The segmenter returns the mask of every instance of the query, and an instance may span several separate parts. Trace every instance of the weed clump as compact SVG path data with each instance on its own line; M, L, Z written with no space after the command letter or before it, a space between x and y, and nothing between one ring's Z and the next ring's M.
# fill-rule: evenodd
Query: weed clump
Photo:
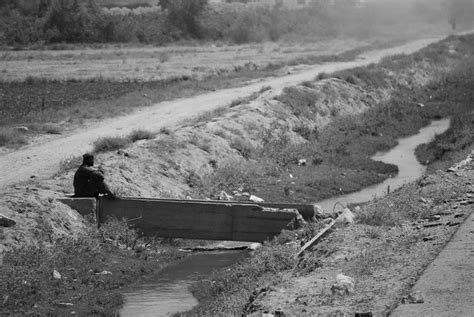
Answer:
M149 140L155 138L156 134L146 130L138 129L131 132L128 136L110 137L104 137L100 138L93 143L93 152L96 153L107 152L116 150L121 149L126 147L132 143L141 140Z
M135 142L139 140L149 140L154 138L155 136L155 134L149 131L141 129L137 129L137 130L132 131L129 136L131 142Z
M275 98L291 109L293 113L297 116L309 116L313 115L316 110L315 104L319 97L317 93L310 89L303 89L296 87L287 87L283 89L283 94Z
M23 132L18 131L14 130L6 129L4 130L0 130L0 146L17 147L27 144L27 139Z
M131 142L130 138L126 137L103 137L96 140L93 144L93 153L107 152L116 150L121 149L129 145Z
M250 159L255 151L255 147L248 141L243 138L239 137L234 137L230 143L231 148L233 148L237 150L245 159Z
M139 237L136 231L128 227L126 222L111 218L98 230L91 225L87 230L74 238L64 236L53 241L50 247L44 245L34 246L25 246L5 253L0 271L0 294L3 294L0 315L65 315L70 314L70 307L58 303L71 303L78 315L111 315L124 302L119 288L134 281L140 276L154 271L164 264L176 260L179 256L177 252L161 246L160 255L143 247L146 241Z

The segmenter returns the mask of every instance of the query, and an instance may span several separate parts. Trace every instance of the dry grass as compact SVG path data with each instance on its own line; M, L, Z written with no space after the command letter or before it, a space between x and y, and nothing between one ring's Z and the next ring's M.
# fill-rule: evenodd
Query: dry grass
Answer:
M132 131L128 136L119 136L103 137L96 140L93 144L93 152L96 153L112 151L124 148L131 144L131 143L135 142L139 140L149 140L155 138L156 134L146 130L139 129Z
M3 79L9 81L22 81L28 76L52 79L69 79L82 80L100 77L115 80L133 80L146 81L170 78L184 75L201 77L214 74L216 70L230 70L237 66L242 66L250 62L263 67L271 60L275 63L284 64L291 59L311 56L330 55L336 55L355 48L365 44L354 40L329 39L311 43L266 43L257 45L253 44L236 46L221 45L217 46L180 46L159 48L150 46L121 48L111 45L98 49L81 48L80 46L68 46L68 50L62 51L0 51L0 69L9 70L1 74ZM284 53L285 47L293 49L291 54ZM283 49L275 50L278 46Z
M28 143L25 133L16 130L10 129L4 129L0 130L0 146L4 146L12 148L18 147L22 145L24 145Z
M133 142L135 142L139 140L149 140L155 138L155 134L149 131L141 129L137 129L137 130L132 131L129 136L130 140Z

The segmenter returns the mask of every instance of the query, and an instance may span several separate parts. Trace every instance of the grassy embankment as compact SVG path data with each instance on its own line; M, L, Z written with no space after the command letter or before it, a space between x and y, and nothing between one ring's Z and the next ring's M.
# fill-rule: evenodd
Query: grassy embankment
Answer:
M212 283L203 282L191 287L201 304L195 309L182 315L242 314L256 286L269 288L281 281L281 275L296 277L320 270L324 271L326 263L332 255L342 250L350 244L362 252L346 264L328 264L328 269L343 271L359 280L368 280L361 287L363 299L358 303L349 305L373 308L374 296L369 296L375 287L380 290L380 294L387 294L386 286L390 288L396 285L386 300L390 308L412 284L414 280L448 239L453 229L440 229L435 232L400 226L406 222L415 223L425 217L450 210L449 202L463 196L467 189L464 180L443 176L434 176L432 180L409 185L386 198L364 207L357 217L358 223L348 236L340 232L318 246L301 262L297 263L293 256L295 251L288 246L281 246L278 240L267 244L251 258L223 272L219 272L211 277ZM256 153L279 153L279 157L289 158L310 157L317 158L317 165L328 160L343 168L356 164L371 170L377 169L388 174L394 172L393 167L372 165L366 156L395 145L396 138L414 133L431 120L454 115L452 128L437 140L452 140L453 132L457 141L452 146L443 148L445 154L457 151L472 145L472 126L467 123L472 120L474 65L472 56L474 41L472 36L460 37L462 54L466 55L450 73L420 89L410 90L405 87L387 103L378 106L361 115L339 118L324 128L304 150L295 148L275 147ZM229 167L218 170L211 185L222 184L221 180L237 178L241 183L252 177L252 183L273 189L265 180L269 176L254 171L262 171L263 167L247 161L247 168L236 168L229 173ZM440 45L434 45L412 56L400 56L386 59L381 65L397 67L419 57L434 63L445 58L448 53L438 49ZM335 75L343 79L365 84L380 85L384 82L375 65L364 69L349 70ZM325 185L331 187L339 181L336 176L318 180L318 186L311 186L312 191L316 191ZM317 306L331 305L335 300L340 301L329 294L323 294ZM376 277L378 273L387 275L394 284L376 283ZM299 243L306 240L296 235L295 240ZM434 239L439 243L424 245ZM438 155L431 155L431 159L442 158ZM281 98L288 98L289 90ZM424 103L423 107L417 106L416 103ZM420 201L420 197L425 197L426 201ZM248 171L249 176L241 172ZM283 196L279 192L276 197Z
M441 94L438 101L465 105L466 111L455 114L452 118L450 127L445 133L436 136L434 140L428 144L420 145L416 150L417 159L428 166L427 173L432 173L439 169L445 169L453 164L464 158L474 149L473 145L474 141L474 93L472 89L474 86L474 64L472 56L470 61L458 68L456 72L447 76L443 80L443 84L444 94Z
M300 134L307 142L296 145L287 137L289 127L277 125L261 136L263 145L256 147L242 138L235 138L230 145L240 152L244 159L237 162L222 163L208 177L204 176L201 183L197 187L201 196L207 197L222 190L231 192L241 186L246 190L270 201L290 201L295 202L316 201L341 194L355 191L372 184L377 183L396 173L397 167L372 161L369 157L379 151L387 150L395 145L398 138L414 134L432 120L455 115L463 117L470 112L471 104L453 99L446 96L446 83L455 80L465 90L464 84L471 74L464 68L473 62L469 59L447 76L424 87L418 87L409 83L395 87L395 91L389 101L371 108L362 114L348 116L335 114L331 123L319 130L307 124L307 119L316 116L320 110L313 106L319 97L317 93L296 87L288 87L277 99L301 119L301 124L290 131ZM341 72L330 75L324 74L319 78L336 77L369 91L388 88L389 72L401 69L409 70L413 63L422 63L442 64L450 54L443 43L431 46L411 56L398 56L386 59L380 64ZM462 41L458 48L461 56L472 54L472 36L461 37ZM306 166L297 166L298 159L306 159ZM418 103L425 104L422 108ZM308 86L312 83L302 83Z
M155 272L165 265L177 261L182 255L173 248L161 245L152 239L140 239L134 230L128 228L125 222L111 220L98 230L91 222L89 230L76 238L66 237L58 238L47 245L29 246L7 252L3 256L3 263L0 267L0 297L2 301L0 308L0 315L70 315L72 311L79 316L92 315L115 316L115 310L124 302L119 290L123 286L137 281L143 276ZM58 271L59 275L54 276L54 271Z

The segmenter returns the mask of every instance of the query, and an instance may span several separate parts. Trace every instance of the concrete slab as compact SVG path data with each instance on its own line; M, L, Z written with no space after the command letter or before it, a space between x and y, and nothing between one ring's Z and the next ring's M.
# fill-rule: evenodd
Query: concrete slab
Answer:
M403 304L397 307L390 316L402 317L413 316L444 316L448 317L467 316L474 316L474 234L474 214L472 213L458 230L451 240L432 263L427 268L413 288L413 291L419 291L424 298L424 303L414 304Z
M98 207L99 223L105 222L108 217L124 218L128 219L129 223L147 235L165 237L195 239L247 241L255 242L264 241L272 238L288 226L297 215L297 211L268 211L255 204L243 204L226 202L190 201L146 199L120 199L116 200L100 199Z
M304 220L312 220L315 215L314 206L313 204L301 204L291 203L269 202L264 202L258 203L250 201L233 201L211 200L188 200L193 202L210 203L220 204L218 205L229 203L234 204L258 206L267 208L290 209L296 209L303 216ZM121 197L124 199L144 200L155 201L159 201L176 202L180 203L184 200L170 199L144 198L125 197Z

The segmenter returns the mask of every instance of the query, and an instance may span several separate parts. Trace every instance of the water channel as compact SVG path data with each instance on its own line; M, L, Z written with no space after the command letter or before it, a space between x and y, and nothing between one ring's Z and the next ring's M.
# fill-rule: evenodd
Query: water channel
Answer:
M154 278L150 279L147 283L138 285L128 289L124 292L125 302L124 306L119 315L123 317L134 316L168 316L176 312L189 310L197 304L196 300L188 290L189 285L198 280L208 277L212 271L229 266L248 255L247 251L223 251L219 252L210 252L198 253L189 257L184 261L168 267L163 270ZM388 186L392 191L408 182L415 180L423 175L425 167L418 162L414 154L415 149L419 144L426 143L433 139L436 134L441 134L449 128L450 119L441 119L433 122L428 126L421 129L418 134L398 140L398 145L388 152L375 154L371 159L397 165L399 169L399 174L379 184L371 186L354 193L322 201L317 203L324 208L332 210L337 201L344 205L355 203L361 203L386 194Z

